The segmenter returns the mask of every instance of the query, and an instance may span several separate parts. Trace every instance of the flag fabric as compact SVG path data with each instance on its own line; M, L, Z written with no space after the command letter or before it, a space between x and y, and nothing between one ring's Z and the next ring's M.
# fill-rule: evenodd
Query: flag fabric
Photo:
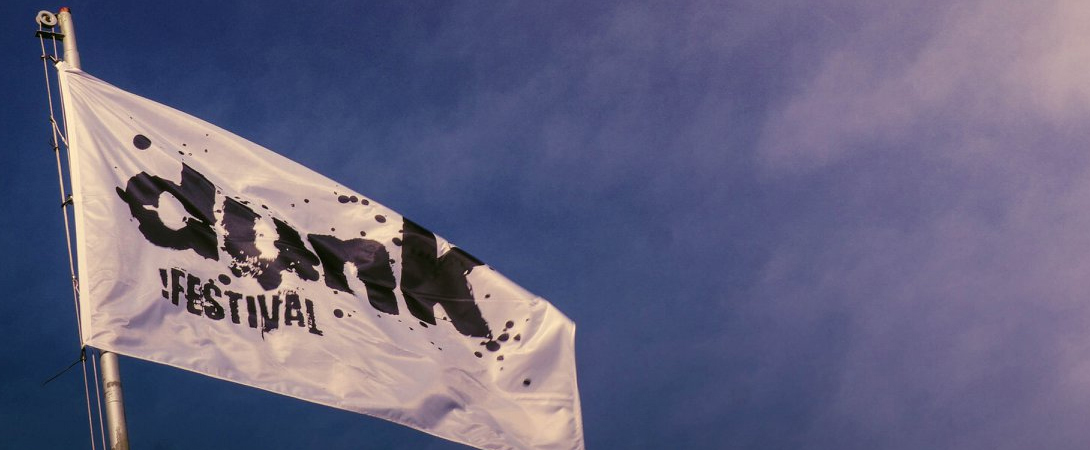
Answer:
M487 449L580 449L584 447L574 353L574 324L547 301L524 290L466 252L383 205L271 151L192 116L119 89L62 62L58 64L70 151L78 258L81 337L85 345L167 365L309 401L390 420L456 442Z

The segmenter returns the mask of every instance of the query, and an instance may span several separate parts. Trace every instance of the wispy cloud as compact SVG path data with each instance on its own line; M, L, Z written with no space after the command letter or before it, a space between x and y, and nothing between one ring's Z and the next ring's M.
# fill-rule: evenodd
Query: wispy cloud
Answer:
M1089 134L1082 125L1090 118L1090 81L1083 75L1090 64L1089 8L1077 2L1056 1L1047 3L973 2L885 10L874 15L841 44L832 45L814 73L804 78L769 116L757 148L765 175L771 180L818 180L816 198L837 198L837 208L810 216L812 227L776 250L761 293L782 307L801 308L812 315L843 315L847 341L835 360L836 380L823 404L813 410L804 439L829 448L1082 448L1090 438L1071 418L1089 414L1086 362L1090 348L1087 268L1090 187ZM808 327L815 342L810 351L819 352L825 330ZM770 334L765 343L774 349L778 342Z

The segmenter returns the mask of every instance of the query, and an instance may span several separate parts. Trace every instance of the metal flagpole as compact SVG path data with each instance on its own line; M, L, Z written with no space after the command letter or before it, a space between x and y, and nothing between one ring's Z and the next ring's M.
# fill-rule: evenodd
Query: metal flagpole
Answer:
M123 402L123 398L118 359L114 352L102 351L100 356L101 368L101 381L104 387L104 394L106 405L106 411L107 433L111 450L128 450L128 439ZM81 69L79 54L76 45L76 36L71 14L69 8L61 7L57 16L59 24L64 35L63 45L64 51L63 58L72 68Z
M104 395L106 404L107 432L111 450L129 450L128 441L118 360L117 355L112 352L102 351L100 358L102 372L101 376L104 387Z

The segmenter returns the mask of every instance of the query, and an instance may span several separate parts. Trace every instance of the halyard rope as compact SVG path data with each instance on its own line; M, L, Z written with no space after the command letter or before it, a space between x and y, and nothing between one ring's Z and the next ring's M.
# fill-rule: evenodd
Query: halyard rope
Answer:
M62 209L62 215L64 219L65 237L69 262L70 276L77 322L77 328L81 342L81 356L78 362L82 364L83 382L91 446L92 450L96 449L95 439L94 422L92 411L85 353L86 349L82 344L82 332L78 298L79 294L71 238L71 230L69 222L67 207L70 203L64 182L63 166L61 160L59 142L63 140L67 149L68 141L59 128L55 119L54 104L52 97L51 81L49 75L47 60L56 61L57 50L56 37L52 38L53 55L47 55L44 34L39 33L41 52L40 58L42 62L48 103L49 114L52 136L52 149L55 156ZM100 412L99 417L100 430L104 431ZM47 31L39 23L39 32ZM106 449L103 432L103 449ZM96 391L98 384L96 379Z

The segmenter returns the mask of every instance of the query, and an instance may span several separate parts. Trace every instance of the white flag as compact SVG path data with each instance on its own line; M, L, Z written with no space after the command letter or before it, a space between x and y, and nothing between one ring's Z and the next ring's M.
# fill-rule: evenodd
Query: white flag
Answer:
M461 443L488 449L580 449L584 446L574 358L574 324L549 303L519 287L477 259L388 208L279 155L192 116L126 92L60 62L59 69L70 144L77 238L82 338L86 345L172 366L317 403L379 417Z

